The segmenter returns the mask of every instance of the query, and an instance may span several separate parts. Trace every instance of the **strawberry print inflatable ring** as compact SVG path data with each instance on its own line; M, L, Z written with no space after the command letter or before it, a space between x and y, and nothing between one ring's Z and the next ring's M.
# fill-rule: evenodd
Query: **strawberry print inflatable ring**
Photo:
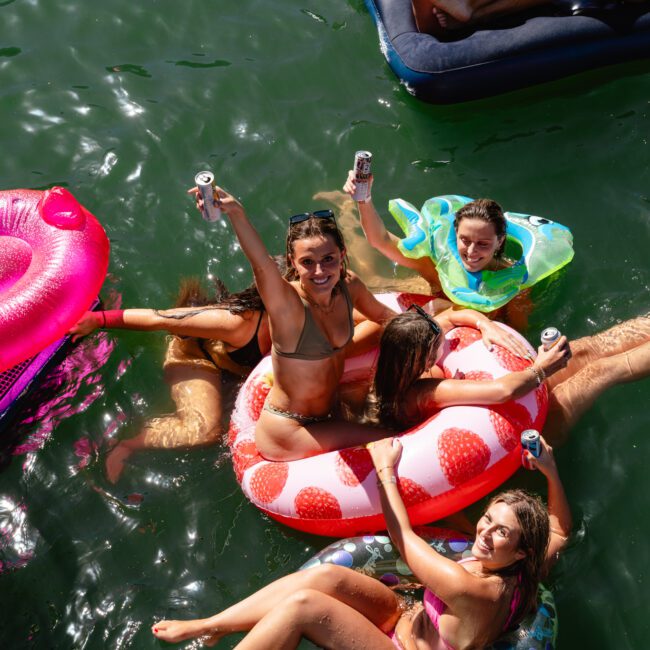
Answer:
M374 469L368 451L361 447L344 449L290 462L265 461L256 449L254 435L255 425L273 381L270 357L265 357L252 372L240 390L232 416L228 442L231 449L235 473L247 498L271 517L291 527L315 534L343 537L385 530ZM413 524L418 525L440 519L469 505L492 491L513 474L521 464L520 434L525 428L541 429L546 416L548 397L546 387L542 386L517 400L493 406L456 406L443 408L429 419L400 434L403 450L397 470L398 485ZM474 379L495 379L530 364L495 345L491 352L484 346L479 331L469 328L457 328L446 334L443 354L438 363L447 377ZM376 361L377 350L347 361L342 384L371 373ZM392 307L396 307L394 295L377 296ZM517 332L508 330L524 343L533 355L533 350Z

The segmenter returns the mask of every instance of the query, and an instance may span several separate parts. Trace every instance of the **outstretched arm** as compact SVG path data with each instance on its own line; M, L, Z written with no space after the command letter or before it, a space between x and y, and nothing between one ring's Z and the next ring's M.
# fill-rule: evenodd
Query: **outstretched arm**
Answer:
M547 479L548 487L548 507L550 527L550 539L544 571L548 571L558 558L559 554L566 545L572 528L572 517L568 501L559 474L555 461L552 447L541 437L542 447L542 453L537 459L528 451L523 452L525 459L529 466L542 472Z
M417 405L418 412L424 415L435 409L450 406L470 404L476 405L497 404L521 397L537 387L545 377L549 377L558 370L565 367L570 357L569 348L565 339L546 351L540 346L537 357L533 364L524 370L509 373L499 378L491 380L451 379L420 379L409 391L409 400Z
M530 354L523 344L497 323L490 320L485 314L469 309L457 309L449 308L435 316L445 333L454 327L471 327L479 330L487 348L491 350L493 344L498 344L521 358L530 358Z
M296 291L283 277L268 252L258 233L251 223L242 206L233 196L218 186L215 191L215 202L229 218L242 249L251 264L257 287L266 309L271 323L274 340L282 345L283 339L292 337L296 322L302 322L304 309ZM187 191L196 196L198 208L202 205L197 187Z
M247 341L248 328L245 332L241 331L242 326L248 322L257 325L257 319L252 311L246 317L233 314L226 309L215 306L188 307L165 310L137 309L98 311L88 311L68 332L73 335L73 341L98 329L124 329L142 331L164 331L181 336L189 336L222 340L236 346L240 337Z
M250 221L243 207L238 200L222 188L218 187L215 190L215 203L229 218L242 249L250 263L255 277L255 281L266 308L271 314L273 310L281 309L287 297L294 293L292 289L284 279L270 255L257 231ZM195 195L200 210L202 202L197 188L192 188L187 192Z
M439 554L413 530L405 507L397 486L395 471L402 449L401 442L395 438L387 438L367 445L377 473L380 497L388 531L402 558L424 585L433 591L447 604L460 596L483 596L482 587L478 579L453 561Z
M366 201L357 202L360 218L360 223L369 243L389 259L402 266L416 270L429 282L436 281L437 273L433 261L428 257L416 259L408 258L401 253L398 247L399 238L387 230L370 197ZM354 171L350 170L343 190L352 196L356 188ZM373 176L370 176L369 182L372 189Z

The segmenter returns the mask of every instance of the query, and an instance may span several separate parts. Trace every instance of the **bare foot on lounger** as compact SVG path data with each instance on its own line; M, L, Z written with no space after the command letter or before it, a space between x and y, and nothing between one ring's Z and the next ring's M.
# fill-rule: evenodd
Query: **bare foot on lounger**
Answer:
M472 10L467 1L457 0L412 0L413 12L418 30L423 33L428 33L437 36L443 35L445 31L461 28L466 25L472 16Z
M486 21L492 18L523 11L548 2L548 0L412 0L413 12L419 31L436 35L441 35L446 31L450 31Z

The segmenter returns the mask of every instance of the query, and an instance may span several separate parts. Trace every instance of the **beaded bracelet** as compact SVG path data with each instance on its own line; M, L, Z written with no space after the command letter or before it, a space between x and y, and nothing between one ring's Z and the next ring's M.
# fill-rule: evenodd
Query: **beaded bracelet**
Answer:
M546 378L544 370L533 365L532 365L527 368L534 374L538 386L540 386Z
M384 480L377 481L377 485L380 486L378 485L396 484L397 482L396 477L394 476Z

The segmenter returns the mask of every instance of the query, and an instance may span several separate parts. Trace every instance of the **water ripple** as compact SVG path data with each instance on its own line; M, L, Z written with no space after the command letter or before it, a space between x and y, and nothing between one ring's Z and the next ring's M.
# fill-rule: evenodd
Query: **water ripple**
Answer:
M283 250L287 215L314 207L313 195L340 189L357 148L373 151L376 206L395 233L385 207L389 198L401 195L419 205L431 195L451 192L495 198L510 209L547 215L572 227L578 254L566 272L536 291L530 332L555 323L570 335L585 335L645 309L650 277L644 243L648 236L647 114L650 79L647 63L621 66L585 85L580 78L466 105L435 107L418 102L393 78L377 46L377 32L361 0L321 3L221 0L217 14L168 0L146 3L113 0L97 3L0 0L5 37L0 54L3 141L2 176L4 187L67 185L101 220L111 239L110 272L103 294L111 308L111 293L121 293L128 308L170 306L182 275L219 276L237 290L251 280L250 268L229 226L205 224L185 193L199 169L212 168L219 182L241 198L271 251ZM325 543L322 539L288 531L251 507L237 484L224 447L134 453L117 485L105 478L106 454L115 439L134 435L144 419L173 409L161 366L166 344L162 334L125 331L95 334L74 351L59 382L35 394L18 428L22 445L0 475L0 607L10 614L0 627L0 647L157 649L148 627L158 617L186 618L222 608L300 565ZM642 648L645 620L631 604L644 603L649 584L639 568L648 565L648 523L635 513L646 511L647 387L641 383L618 387L602 396L557 455L577 521L589 521L588 534L579 533L555 576L563 647L616 646L621 637Z
M211 62L207 63L197 62L184 60L172 61L167 62L172 63L176 66L186 67L200 69L208 68L225 67L231 66L233 64L229 61L216 59Z
M106 70L110 72L120 73L123 72L136 75L140 77L150 78L152 76L143 66L132 64L120 64L106 67Z

